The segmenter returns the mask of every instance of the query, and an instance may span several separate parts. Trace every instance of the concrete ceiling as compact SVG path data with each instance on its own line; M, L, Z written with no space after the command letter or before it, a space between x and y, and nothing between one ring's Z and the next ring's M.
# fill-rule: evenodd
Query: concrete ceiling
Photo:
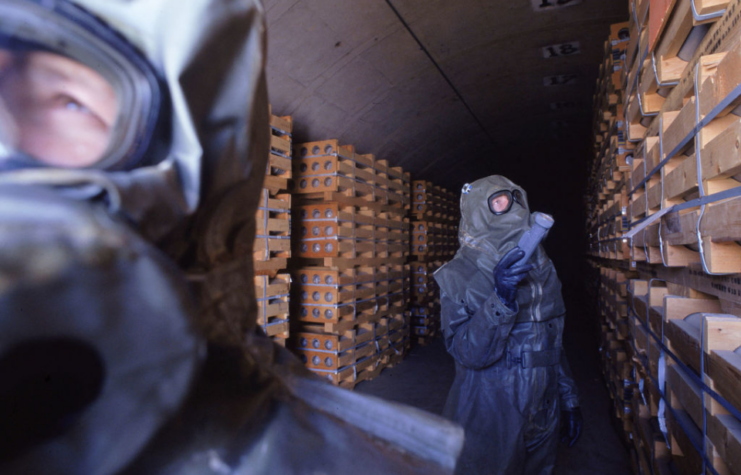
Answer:
M627 0L571 0L578 4L536 12L533 3L552 3L556 0L264 0L268 24L268 87L274 113L294 117L294 140L298 142L334 138L412 172L414 178L423 178L455 190L461 183L492 173L504 173L535 186L584 168L589 155L592 94L610 24L628 19ZM542 47L578 41L581 54L545 59ZM545 87L544 78L556 75L576 75L574 84ZM413 32L432 58L427 55L409 31ZM531 176L535 168L541 173L536 177Z

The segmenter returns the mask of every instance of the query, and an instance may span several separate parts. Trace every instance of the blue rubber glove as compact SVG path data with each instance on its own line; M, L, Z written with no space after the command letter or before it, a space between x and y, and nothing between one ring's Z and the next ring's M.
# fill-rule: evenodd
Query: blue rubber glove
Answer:
M517 285L523 280L529 271L533 269L532 265L525 263L517 264L520 259L525 256L525 252L518 247L515 247L503 256L497 264L493 271L495 286L495 290L498 296L507 307L514 309Z
M576 443L581 433L583 422L583 418L580 409L577 407L572 409L562 411L561 418L561 443L567 443L570 448Z

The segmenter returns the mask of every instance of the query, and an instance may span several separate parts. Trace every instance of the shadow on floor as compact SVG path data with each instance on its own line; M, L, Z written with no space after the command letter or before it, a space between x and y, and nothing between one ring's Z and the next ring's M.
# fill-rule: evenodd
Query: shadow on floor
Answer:
M577 345L578 350L572 350L567 340L567 351L575 380L579 388L585 425L581 440L572 448L560 447L555 475L627 475L631 473L628 455L611 423L610 416L612 404L600 374L598 357L580 349L585 345ZM409 405L438 414L442 413L448 390L453 380L455 371L454 362L445 350L442 339L438 338L428 345L414 347L402 363L385 371L375 380L361 383L354 389L358 392Z

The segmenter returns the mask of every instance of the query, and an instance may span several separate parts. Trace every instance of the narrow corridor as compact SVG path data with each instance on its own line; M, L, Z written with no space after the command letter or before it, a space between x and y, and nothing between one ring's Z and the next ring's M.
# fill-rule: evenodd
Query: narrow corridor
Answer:
M585 422L584 431L578 443L572 449L561 445L555 475L626 475L631 473L628 454L613 426L610 416L612 405L599 368L599 363L593 351L581 352L578 346L572 351L567 350L574 377L579 388ZM437 337L430 345L414 347L402 363L385 371L376 379L359 384L355 391L406 404L438 414L442 412L449 388L452 383L455 371L454 362L445 349L442 339Z

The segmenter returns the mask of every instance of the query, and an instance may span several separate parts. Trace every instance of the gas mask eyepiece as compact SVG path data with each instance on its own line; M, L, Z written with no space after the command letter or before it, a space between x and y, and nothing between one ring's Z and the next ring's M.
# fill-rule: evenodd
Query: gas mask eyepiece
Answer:
M495 215L501 215L510 211L514 203L517 203L524 207L524 200L520 190L514 189L516 190L504 190L493 193L488 199L488 206L490 211Z
M68 1L38 2L27 0L5 0L0 5L0 160L23 164L70 168L129 169L142 163L153 140L161 114L163 94L153 68L133 47L101 21Z

